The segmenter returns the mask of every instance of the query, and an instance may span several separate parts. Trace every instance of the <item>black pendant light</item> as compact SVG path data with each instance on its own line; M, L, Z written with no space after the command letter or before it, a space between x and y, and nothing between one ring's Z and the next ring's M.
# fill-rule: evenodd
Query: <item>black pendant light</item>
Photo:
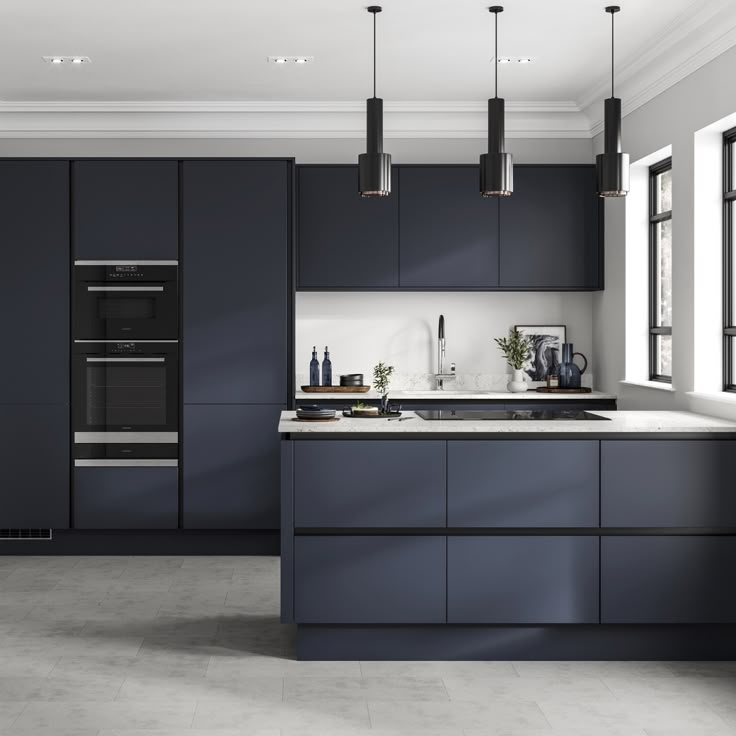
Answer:
M604 123L604 152L596 157L597 186L599 197L625 197L629 190L629 155L621 152L621 99L614 97L614 15L620 11L620 6L607 6L604 11L611 14L611 97L605 100Z
M361 197L385 197L391 194L391 155L383 152L383 100L376 97L376 15L382 11L381 6L370 6L366 9L373 15L373 97L367 100L367 152L359 155L359 189Z
M505 152L505 119L504 99L498 97L498 15L505 9L501 6L493 6L488 9L495 17L495 42L494 55L495 75L494 98L488 99L488 153L481 155L480 160L480 192L483 197L491 197L510 196L513 191L513 168L512 155Z

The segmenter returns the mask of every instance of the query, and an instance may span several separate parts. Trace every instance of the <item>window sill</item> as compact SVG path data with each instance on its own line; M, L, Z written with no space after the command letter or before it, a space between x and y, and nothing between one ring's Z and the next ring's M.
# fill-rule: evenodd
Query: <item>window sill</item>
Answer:
M694 391L692 392L687 392L686 396L704 400L719 402L732 405L736 405L736 393L723 391L721 392L704 392Z
M655 381L643 381L623 380L618 383L623 385L655 389L656 390L674 393L675 391L672 384Z

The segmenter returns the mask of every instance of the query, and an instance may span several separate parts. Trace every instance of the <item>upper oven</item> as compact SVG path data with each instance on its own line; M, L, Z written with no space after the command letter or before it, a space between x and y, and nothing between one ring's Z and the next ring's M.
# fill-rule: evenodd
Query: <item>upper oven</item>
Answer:
M90 340L150 340L177 339L179 330L178 266L176 261L120 261L116 262L100 261L76 261L74 271L74 338Z
M174 443L178 441L178 343L174 341L117 342L113 341L75 341L73 352L73 393L72 412L75 443L103 443L114 442L147 443Z

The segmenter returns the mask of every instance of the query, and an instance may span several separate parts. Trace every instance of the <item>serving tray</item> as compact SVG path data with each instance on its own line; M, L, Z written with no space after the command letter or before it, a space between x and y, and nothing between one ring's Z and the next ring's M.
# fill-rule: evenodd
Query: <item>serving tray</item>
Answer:
M391 418L400 417L403 413L399 411L393 411L388 413L380 414L353 414L350 408L342 411L343 417L352 418L377 419Z
M541 393L578 394L591 393L592 389L588 387L574 388L552 388L543 386L530 389L528 391Z
M369 386L301 386L301 390L306 393L365 393L369 391L371 387Z

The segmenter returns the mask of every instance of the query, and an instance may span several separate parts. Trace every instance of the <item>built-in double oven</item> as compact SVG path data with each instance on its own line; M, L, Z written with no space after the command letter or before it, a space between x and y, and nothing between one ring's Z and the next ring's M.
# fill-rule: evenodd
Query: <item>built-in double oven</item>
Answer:
M75 466L145 465L178 466L179 392L179 325L178 270L176 262L102 262L80 261L75 263L73 319L74 331L72 378L72 408Z

